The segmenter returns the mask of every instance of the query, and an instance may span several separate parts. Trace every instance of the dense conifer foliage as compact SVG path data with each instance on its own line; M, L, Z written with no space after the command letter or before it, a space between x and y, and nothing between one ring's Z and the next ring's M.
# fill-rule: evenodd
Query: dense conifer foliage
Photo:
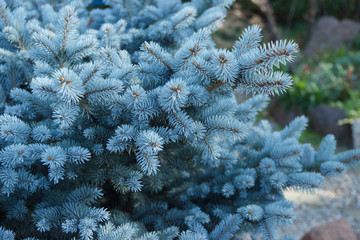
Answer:
M106 7L89 10L90 1L0 0L0 215L0 239L165 239L197 240L202 239L231 239L239 232L263 233L264 239L276 239L276 228L294 221L293 203L285 200L282 191L288 187L310 192L321 187L324 176L340 175L360 158L360 152L356 150L335 154L336 144L333 136L326 136L317 151L310 144L300 144L297 139L308 123L305 117L296 118L289 126L279 132L273 132L268 121L255 122L256 114L265 108L269 100L267 95L283 93L291 84L291 76L275 69L292 59L299 48L293 41L279 41L266 44L261 43L261 29L255 25L245 29L231 50L216 48L211 35L221 24L232 1L220 0L194 0L184 3L178 0L105 0ZM252 98L238 104L234 96L235 90L253 94Z

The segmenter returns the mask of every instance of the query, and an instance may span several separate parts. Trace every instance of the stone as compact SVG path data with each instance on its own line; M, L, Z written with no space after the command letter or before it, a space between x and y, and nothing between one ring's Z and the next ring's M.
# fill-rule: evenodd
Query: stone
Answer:
M309 56L313 56L317 54L320 50L329 49L333 50L342 46L346 42L344 41L354 40L360 31L360 23L352 20L347 19L339 20L334 17L327 16L319 19L312 29L310 39L304 51L305 54Z
M310 123L314 130L321 135L324 136L328 134L333 134L340 145L345 145L351 148L352 146L352 139L351 126L347 124L345 125L338 125L338 121L345 118L346 114L344 110L340 108L334 107L329 106L324 104L322 104L315 107L311 110L310 117Z
M300 110L297 109L295 105L291 110L284 110L282 106L281 107L281 102L274 98L272 98L270 102L269 106L267 109L268 113L272 119L273 120L281 126L282 128L289 124L292 120L298 116L301 116L306 114ZM280 129L275 129L278 130Z
M352 132L353 144L353 148L355 149L360 148L360 118L355 118L353 123L352 124Z
M345 219L341 219L339 220L334 222L330 222L319 226L314 228L304 235L301 240L357 240L357 236L356 235L350 227Z

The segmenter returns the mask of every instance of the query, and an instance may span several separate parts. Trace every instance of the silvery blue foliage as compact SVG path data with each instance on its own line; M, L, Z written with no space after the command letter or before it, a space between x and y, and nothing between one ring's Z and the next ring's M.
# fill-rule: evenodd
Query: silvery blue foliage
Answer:
M240 232L262 233L265 239L276 239L276 229L280 226L292 223L294 203L284 200L282 192L286 187L311 192L321 187L323 176L338 176L360 159L360 151L356 150L335 154L336 142L332 135L326 136L317 151L310 144L300 144L297 139L308 124L305 117L298 117L282 131L273 132L269 123L265 120L255 123L256 115L266 107L270 95L284 92L291 84L291 76L273 69L293 59L299 48L293 41L283 41L261 44L261 30L257 25L246 28L231 50L217 49L210 35L220 26L233 0L194 0L183 3L179 0L104 0L105 8L87 8L92 1L0 0L0 215L0 239L167 239L197 240L202 239L230 239ZM236 103L234 90L253 94L251 98L241 103Z

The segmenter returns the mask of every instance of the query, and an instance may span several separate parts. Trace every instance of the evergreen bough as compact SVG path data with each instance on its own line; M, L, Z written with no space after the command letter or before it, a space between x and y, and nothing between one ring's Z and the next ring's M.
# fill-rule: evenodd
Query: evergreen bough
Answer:
M293 203L284 199L282 191L288 187L310 192L321 187L324 176L339 176L360 158L360 151L356 150L335 154L336 142L332 135L325 137L317 151L310 144L300 144L297 139L308 123L306 117L298 117L280 132L273 132L269 123L264 120L255 124L256 114L265 108L269 100L268 95L283 93L291 84L291 76L273 69L293 59L299 47L292 41L283 41L261 44L260 28L256 25L246 28L231 50L216 48L211 35L221 24L233 0L194 0L184 3L178 0L105 0L106 7L89 10L90 1L0 0L0 188L0 239L139 239L177 239L181 240L218 239L232 239L237 233L246 232L261 233L265 239L276 239L276 228L294 220ZM235 90L253 94L252 98L238 104L234 96Z

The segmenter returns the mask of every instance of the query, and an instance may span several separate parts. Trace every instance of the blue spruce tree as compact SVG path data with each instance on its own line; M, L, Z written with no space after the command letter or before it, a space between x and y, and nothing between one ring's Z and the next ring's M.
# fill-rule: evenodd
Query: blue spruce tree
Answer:
M294 220L293 203L285 200L282 192L286 187L311 192L321 187L324 177L340 175L360 158L360 150L354 150L335 154L336 142L332 135L325 137L317 151L310 144L300 144L297 140L308 123L306 117L298 117L280 132L273 132L268 121L255 122L256 114L266 107L270 95L283 93L292 84L290 75L275 70L280 65L292 60L299 47L292 41L279 41L261 45L261 29L255 25L245 29L231 50L216 48L211 35L223 22L232 0L194 0L184 3L179 0L106 0L104 8L86 8L92 1L0 0L0 216L0 239L83 239L191 240L208 239L230 239L240 232L262 233L265 239L276 239L276 229ZM253 97L239 104L235 101L234 90L252 93Z

